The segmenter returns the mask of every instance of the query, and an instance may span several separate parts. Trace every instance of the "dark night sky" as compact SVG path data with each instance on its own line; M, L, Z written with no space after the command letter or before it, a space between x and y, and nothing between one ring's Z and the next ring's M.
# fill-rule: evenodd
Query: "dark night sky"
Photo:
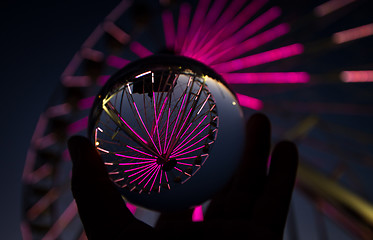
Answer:
M0 144L1 148L1 160L0 174L1 178L0 223L0 234L2 239L21 239L21 234L19 229L21 216L21 178L27 150L36 123L40 114L43 110L56 85L59 80L59 76L80 46L87 37L93 30L114 7L119 1L112 0L104 1L81 0L77 1L1 1L0 6L0 30L1 42L0 46L1 70L1 94L0 98L2 103Z

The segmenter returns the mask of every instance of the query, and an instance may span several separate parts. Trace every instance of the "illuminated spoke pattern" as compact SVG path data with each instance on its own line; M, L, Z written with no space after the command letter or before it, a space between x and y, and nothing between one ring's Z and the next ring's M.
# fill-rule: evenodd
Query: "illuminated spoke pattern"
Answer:
M162 71L156 72L148 71L137 76L104 100L103 107L107 115L101 116L100 121L95 129L95 140L97 148L100 152L109 170L109 175L118 186L127 188L131 191L145 192L150 193L151 191L160 192L162 188L169 189L176 183L183 183L196 173L208 157L208 153L214 142L217 134L219 121L215 101L206 84L204 79L187 73L177 73ZM113 121L118 128L114 129L108 127Z

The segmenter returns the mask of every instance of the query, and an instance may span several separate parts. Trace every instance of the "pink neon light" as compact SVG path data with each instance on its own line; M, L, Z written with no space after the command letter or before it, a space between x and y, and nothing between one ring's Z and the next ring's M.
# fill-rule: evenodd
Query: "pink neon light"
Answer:
M190 157L176 158L177 161L186 160L196 158L199 156L190 156Z
M355 1L356 0L330 0L318 6L314 9L315 14L319 17L322 17L335 11Z
M153 144L153 145L159 154L161 154L160 150L157 147L147 128L145 125L145 123L144 123L137 107L136 103L134 101L133 104L136 110L140 120L149 138Z
M181 51L182 55L187 56L191 56L193 52L193 50L192 50L197 42L197 36L199 35L198 31L200 30L200 24L204 22L205 14L207 13L208 7L210 3L210 0L200 0L198 4L193 18L185 41Z
M263 108L263 104L261 100L255 98L240 94L236 93L236 95L240 105L244 107L246 107L255 110L259 110Z
M207 114L197 125L188 135L175 149L181 148L179 147L192 135L194 131L196 131L201 124L207 117ZM192 122L184 132L183 135L179 138L181 139L187 131L191 125L192 124Z
M183 153L179 153L174 155L169 156L171 157L176 157L184 155L198 150L203 148L205 146L203 145L201 146L196 148L189 151Z
M305 72L264 72L262 73L227 73L222 75L227 82L231 84L271 84L292 83L307 83L310 78L309 74Z
M200 222L204 220L202 205L198 205L200 206L196 206L194 209L192 216L192 221L195 222Z
M156 171L156 176L155 176L151 186L150 189L151 190L152 190L156 180L159 173L160 172L162 172L161 167L160 165L159 165ZM149 180L153 177L152 175Z
M88 109L91 108L95 99L95 96L90 96L92 97L89 97L79 100L78 104L78 108L82 110L84 109Z
M67 126L67 131L68 135L72 135L77 133L87 128L88 124L88 116L87 116L83 118L78 120L77 121L72 123Z
M126 202L126 206L132 214L135 214L136 212L137 207L134 205L128 202Z
M341 72L340 77L343 82L351 83L354 82L373 82L373 70L366 70L364 71L345 71Z
M130 182L131 184L136 181L140 178L146 174L148 174L137 184L139 184L146 179L146 178L153 170L157 168L157 166L160 166L156 164L155 163L152 167L136 178ZM141 172L142 171L138 172L132 175L135 175Z
M115 68L120 69L127 65L130 61L114 55L110 55L109 57L108 55L107 61L106 59L107 65L108 65Z
M288 24L281 24L268 30L249 39L239 44L234 45L221 52L214 54L208 58L207 64L226 61L232 59L250 51L283 35L289 32L290 29Z
M125 170L122 172L126 172L124 173L134 171L145 168L148 168L149 164L145 165L138 167Z
M366 37L373 35L373 23L369 24L350 29L344 31L338 32L333 34L332 38L335 43L338 44L344 43L350 41Z
M147 141L143 139L140 135L135 132L134 129L132 129L124 119L118 114L118 116L125 125L139 138L143 143L147 144Z
M152 161L148 160L150 161L140 162L134 162L124 163L120 163L117 165L122 165L124 166L131 165L146 164L153 165L155 161Z
M131 51L135 53L137 55L142 58L148 57L149 56L154 54L149 50L146 48L141 44L137 42L132 42L130 45L130 47Z
M131 156L119 154L117 153L115 154L113 154L120 157L132 159L143 160L155 161L157 159L151 158L144 158Z
M126 145L126 147L131 149L135 151L143 154L151 157L155 157L154 156L145 152L139 150L135 148L128 145Z
M177 154L182 152L197 144L204 139L210 135L207 135L200 139L196 142L185 148L184 149L183 147L193 140L194 139L200 134L208 127L211 125L209 124L208 124L194 136L189 140L181 146L179 148L175 148L173 152L173 154ZM183 148L180 152L180 148Z
M278 60L300 54L303 52L303 45L298 43L279 48L260 53L237 59L227 62L213 65L211 66L220 73L224 73L231 72L262 64Z
M198 56L209 54L210 55L216 52L219 52L226 49L231 47L243 41L264 27L272 21L281 15L281 10L277 7L273 7L261 15L245 26L239 31L220 43L216 45L216 43L212 42L210 44L206 44L203 49L198 52ZM210 50L207 52L208 49L212 49Z
M136 175L145 171L146 171L146 172L142 174L135 179L130 182L131 183L132 183L148 172L155 167L157 166L159 166L155 163L151 164L148 164L146 168L145 168L140 171L134 173L128 176L130 178Z
M164 31L165 36L166 46L168 49L172 49L175 43L175 29L173 17L172 12L168 10L165 10L162 14L162 19Z
M187 3L182 3L180 7L180 10L178 22L177 32L175 44L175 51L176 53L180 52L181 49L183 45L186 35L188 31L189 24L191 11L191 6Z

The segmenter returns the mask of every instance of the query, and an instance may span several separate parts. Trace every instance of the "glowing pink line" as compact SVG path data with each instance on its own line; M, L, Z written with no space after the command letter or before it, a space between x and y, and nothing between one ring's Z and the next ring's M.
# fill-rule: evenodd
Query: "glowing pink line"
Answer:
M175 29L173 17L172 12L168 10L165 10L162 14L162 19L164 31L165 36L166 46L168 49L172 49L174 47L175 43Z
M193 164L186 163L178 162L176 163L179 164L189 166L193 166Z
M115 68L120 69L127 65L130 61L126 59L124 59L120 57L112 55L111 55L107 57L106 61L107 65L108 65Z
M236 93L236 95L240 105L244 107L251 108L249 109L259 110L263 108L263 102L255 98L240 94Z
M152 166L157 166L157 164L155 163L151 164L148 164L146 168L143 169L128 176L128 178L130 178L136 175L149 169L150 168L154 167ZM131 184L134 180L135 182L139 177L143 176L142 175L140 176L132 181L132 182L130 182Z
M155 182L157 178L158 174L160 171L161 166L159 165L156 171L156 176L155 176L151 186L150 189L151 190L152 190ZM151 176L150 180L152 178ZM144 188L146 186L145 184Z
M203 49L198 52L199 56L204 55L210 55L214 53L234 46L243 41L264 27L268 24L275 19L280 16L281 10L277 7L273 7L255 19L244 27L239 31L219 44L218 45L214 44L206 44ZM212 49L208 51L207 49Z
M363 71L345 71L341 72L340 77L344 83L345 82L349 83L356 82L373 82L373 70L367 70Z
M148 180L144 185L144 189L150 181L157 172L159 172L159 170L161 166L162 165L158 165L156 169L154 170L152 171L154 171L152 175L151 175ZM156 176L153 181L153 183L150 189L151 190L154 183ZM147 176L142 180L146 179L146 178L148 175ZM141 183L140 181L139 184Z
M181 51L182 55L189 56L191 56L193 52L191 49L193 49L195 44L196 44L197 40L196 36L198 36L198 32L200 25L203 21L204 17L207 12L210 1L211 0L199 0L194 16L192 20L191 26L187 34L187 37L185 41Z
M191 9L190 5L187 3L182 3L180 7L180 10L178 22L177 33L175 41L175 47L174 49L176 53L179 53L183 45L185 38L186 35L188 31L189 23L190 19Z
M176 157L184 155L198 150L204 147L204 145L199 147L186 152L175 155L171 155L170 157Z
M220 73L224 73L231 72L243 69L250 67L255 66L274 61L290 57L296 55L303 53L303 45L298 43L279 48L260 53L237 59L227 62L213 65L211 66Z
M279 37L287 33L290 29L288 24L281 24L268 30L249 39L239 44L234 45L230 47L225 50L208 57L208 61L205 62L209 64L211 63L216 64L217 62L221 62L225 61L230 60L254 49Z
M155 148L160 155L161 153L154 142L154 141L145 125L140 114L135 102L133 102L133 104L136 110L142 124L144 128Z
M145 152L139 150L135 148L128 145L126 145L126 147L131 149L135 151L143 154L151 157L155 157L155 156Z
M191 156L191 157L177 158L175 159L178 161L182 160L186 160L190 159L197 158L197 156Z
M189 117L193 109L191 107L187 115L184 119L183 123L179 131L176 136L176 139L178 139L180 134L181 134L182 131L187 121L187 120Z
M205 44L209 45L201 49L199 55L198 54L198 59L202 56L206 56L206 55L205 51L212 47L212 46L216 46L220 44L224 40L228 39L228 36L232 36L232 34L242 27L247 21L250 18L268 1L266 0L258 0L256 1L254 0L241 11L233 20L228 23L222 28L219 26L221 29L214 37L210 39L208 43Z
M176 169L178 171L183 173L183 171L176 167L173 168Z
M146 158L136 157L132 156L124 155L116 153L115 155L114 153L114 155L125 158L133 159L144 160L154 161L157 159L152 158L154 159Z
M271 84L292 83L307 83L310 78L309 74L305 72L264 72L262 73L232 73L222 74L225 80L230 84Z
M162 152L166 152L167 139L168 131L169 124L170 114L170 107L168 110L168 113L166 125L166 129L164 143L164 151Z
M125 125L139 138L143 143L147 144L147 141L146 141L138 134L130 127L122 117L118 114L118 116Z
M189 134L175 149L178 149L184 142L185 141L192 135L195 130L196 132L196 130L200 125L207 117L207 114L198 124ZM180 137L180 139L182 138L184 134ZM190 125L188 128L189 130ZM184 132L185 133L187 130Z
M332 38L334 43L339 44L343 43L366 37L373 35L373 23L372 23L370 24L369 24L350 29L339 32L333 34Z
M175 122L174 125L173 129L170 136L169 141L167 145L166 150L167 150L170 145L172 139L174 135L173 136L176 126L178 125L178 121L181 113L183 109L186 98L186 94L185 94L183 99Z
M81 131L86 128L87 128L88 124L88 116L85 117L76 121L72 123L67 126L67 131L68 135L72 135L77 133Z
M172 154L176 155L183 152L188 149L194 146L209 136L210 135L207 135L203 137L196 142L185 148L180 151L176 152L176 151ZM200 131L197 135L201 133Z
M128 172L135 171L141 169L146 168L150 165L144 165L139 167L138 167L125 170L122 172Z
M146 177L159 165L155 164L154 163L154 167L153 165L149 170L146 171L135 179L130 182L130 183L134 183L133 182L138 180L140 178L146 174L148 174L137 184L139 184L146 179Z
M198 33L201 33L203 35L198 38L201 39L198 44L193 50L193 52L198 52L201 46L204 46L205 37L208 37L208 34L206 34L213 26L214 22L215 22L226 3L227 0L222 0L218 1L215 1L208 12L206 18L203 22L200 27L201 31Z
M145 164L151 164L149 165L156 164L154 162L156 161L146 161L144 162L135 162L131 163L133 162L127 163L120 163L117 165L121 165L125 166L130 165Z
M130 47L131 51L135 53L137 55L142 58L148 57L149 56L154 54L149 50L146 48L141 44L137 42L132 42L130 45Z
M198 143L207 137L209 136L207 135L191 145L186 148L185 148L181 151L177 152L178 150L182 148L194 139L200 134L209 126L211 125L209 124L208 124L194 136L189 140L181 146L175 149L174 148L173 154L177 154L183 151L184 151Z
M192 221L195 222L200 222L204 220L202 205L198 205L200 206L196 206L194 209L192 216Z

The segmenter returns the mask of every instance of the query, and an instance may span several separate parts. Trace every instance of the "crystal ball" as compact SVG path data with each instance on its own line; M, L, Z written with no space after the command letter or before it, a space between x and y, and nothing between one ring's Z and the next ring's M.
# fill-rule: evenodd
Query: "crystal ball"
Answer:
M113 75L103 87L96 98L90 115L88 133L90 138L95 145L105 164L110 178L126 200L136 205L153 210L164 211L180 210L202 203L210 198L222 188L232 176L240 161L244 146L245 135L242 111L234 94L220 75L206 65L189 58L170 55L155 55L132 62Z

